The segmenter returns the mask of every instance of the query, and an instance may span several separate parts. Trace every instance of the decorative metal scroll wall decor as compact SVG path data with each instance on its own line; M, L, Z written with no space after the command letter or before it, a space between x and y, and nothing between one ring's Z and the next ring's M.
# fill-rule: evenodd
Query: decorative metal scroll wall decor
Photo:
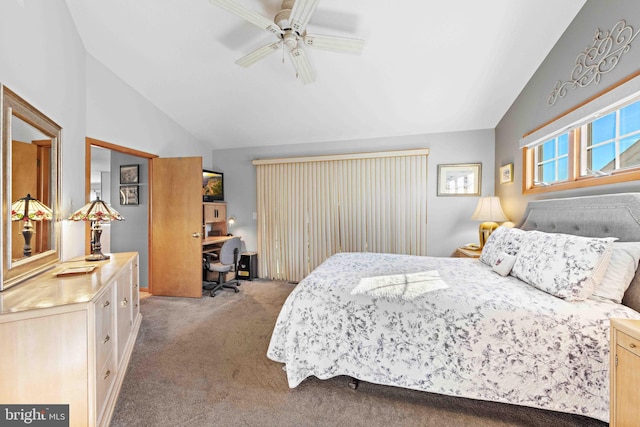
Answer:
M571 75L571 80L563 82L559 80L555 85L548 99L548 106L554 105L558 98L566 96L568 88L585 87L593 82L597 84L601 81L601 76L613 70L619 62L621 57L630 50L632 42L638 34L632 27L627 25L625 20L621 20L609 31L603 32L597 29L593 40L593 44L580 53L576 59L576 64Z

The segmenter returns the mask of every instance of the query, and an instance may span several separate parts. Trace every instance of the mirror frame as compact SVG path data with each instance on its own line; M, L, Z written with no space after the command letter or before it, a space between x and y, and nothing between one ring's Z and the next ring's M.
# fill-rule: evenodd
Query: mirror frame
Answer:
M61 235L60 198L60 149L62 128L26 101L5 86L0 84L0 103L2 110L0 119L2 150L2 182L0 193L2 200L3 221L2 226L2 243L1 252L2 274L0 282L0 292L52 267L60 262ZM11 164L12 119L13 115L40 131L52 140L51 191L51 208L54 214L52 222L53 237L51 249L28 258L17 261L12 261L10 248L11 218L10 211L12 202L11 187L12 170Z

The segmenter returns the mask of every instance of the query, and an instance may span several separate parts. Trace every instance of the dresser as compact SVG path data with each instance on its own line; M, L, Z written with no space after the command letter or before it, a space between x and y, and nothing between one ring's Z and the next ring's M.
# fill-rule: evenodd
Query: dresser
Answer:
M640 320L620 319L611 319L611 376L610 380L611 394L610 421L612 427L625 427L637 426L640 418L640 396L638 396L638 384L640 384Z
M113 253L108 261L88 262L81 259L63 263L0 294L0 340L2 347L0 354L0 401L4 404L69 404L70 426L107 426L111 418L141 322L139 307L139 284L138 253ZM76 273L59 276L61 272ZM89 273L77 273L93 268Z
M640 320L618 319L611 319L611 342L610 353L611 357L610 384L611 391L610 408L610 426L615 427L637 426L640 418L640 396L638 392L638 384L640 384Z

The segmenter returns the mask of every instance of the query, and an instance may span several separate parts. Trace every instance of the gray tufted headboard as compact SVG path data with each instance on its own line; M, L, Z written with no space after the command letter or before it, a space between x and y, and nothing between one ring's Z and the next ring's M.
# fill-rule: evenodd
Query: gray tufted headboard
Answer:
M624 193L620 194L612 194L559 199L542 200L529 202L522 219L516 227L526 230L535 230L593 237L617 237L621 241L640 241L640 193ZM624 296L623 304L635 310L640 312L640 268Z

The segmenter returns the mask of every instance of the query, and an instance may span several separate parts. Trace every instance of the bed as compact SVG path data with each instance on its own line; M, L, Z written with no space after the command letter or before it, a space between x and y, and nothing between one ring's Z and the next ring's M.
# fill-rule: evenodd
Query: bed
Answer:
M500 247L499 255L515 257L512 273L503 276L495 271L497 267L477 259L425 257L374 253L338 253L328 259L297 285L284 304L275 325L267 356L284 365L289 386L293 389L309 376L325 379L342 375L368 382L469 398L494 401L584 415L604 421L609 421L609 318L640 318L640 280L636 272L638 251L622 303L599 297L558 296L525 282L531 263L538 265L542 262L526 257L538 252L523 239L520 257ZM504 236L523 235L529 240L534 235L545 239L578 236L594 237L598 247L609 248L622 242L640 242L640 193L561 199L530 202L517 229L501 232ZM442 285L407 296L375 293L375 287L356 292L369 279L421 275L435 273L434 283ZM614 270L612 250L606 249L606 254L597 265L600 280ZM542 276L554 268L541 266ZM512 275L519 264L521 278ZM482 255L490 254L488 241ZM492 236L494 248L500 238Z

